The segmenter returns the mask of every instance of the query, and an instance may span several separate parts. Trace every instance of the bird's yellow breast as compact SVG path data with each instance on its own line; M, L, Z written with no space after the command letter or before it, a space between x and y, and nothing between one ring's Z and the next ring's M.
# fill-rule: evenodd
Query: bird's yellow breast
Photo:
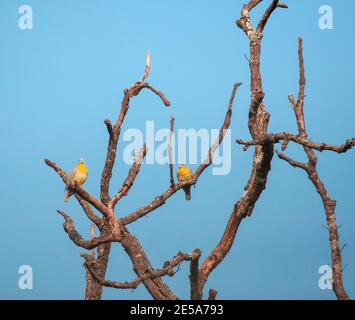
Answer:
M88 170L84 163L79 163L77 166L77 171L82 174L86 174L86 175L88 174Z
M76 168L75 181L80 185L81 185L86 181L88 174L88 170L84 163L79 163Z
M180 166L177 172L177 176L179 181L185 181L191 179L192 175L192 172L190 168L186 166Z

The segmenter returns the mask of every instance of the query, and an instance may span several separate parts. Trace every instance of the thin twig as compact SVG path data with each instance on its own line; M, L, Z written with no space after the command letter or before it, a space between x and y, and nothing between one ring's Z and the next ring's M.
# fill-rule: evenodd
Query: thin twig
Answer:
M170 127L168 139L168 151L169 163L170 181L170 187L173 188L175 187L174 172L173 162L172 145L172 139L174 132L174 123L175 119L173 115L171 115L170 122Z
M126 178L117 194L111 199L108 205L108 207L113 209L119 200L124 196L126 196L133 185L137 176L138 175L143 161L146 155L147 151L147 148L145 143L140 150L140 151L136 153L135 159L133 164Z
M342 274L342 260L341 251L339 244L339 236L335 213L336 201L331 199L325 186L318 174L317 167L317 162L318 160L313 150L313 148L307 145L303 145L303 148L308 158L308 163L301 163L290 158L279 152L277 153L280 158L286 161L293 166L301 168L307 172L308 177L314 185L322 200L327 222L327 227L329 234L329 241L332 261L333 279L333 290L338 299L343 300L348 300L349 297L344 288ZM296 103L293 96L289 94L289 99L294 111L298 126L299 136L307 140L307 134L303 109L304 105L305 87L306 80L305 77L303 53L302 43L302 39L298 38L298 45L299 69L300 70L299 83L299 95ZM337 151L344 152L351 148L354 140L352 138L349 143L342 146Z

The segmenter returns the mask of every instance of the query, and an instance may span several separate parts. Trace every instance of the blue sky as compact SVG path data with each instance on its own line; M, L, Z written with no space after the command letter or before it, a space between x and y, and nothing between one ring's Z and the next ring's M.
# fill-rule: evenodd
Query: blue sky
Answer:
M98 196L100 176L105 157L107 134L103 119L110 118L113 122L118 115L122 91L139 78L144 68L146 49L150 48L152 65L149 82L166 93L172 104L170 109L164 108L156 96L146 90L133 100L123 130L138 128L145 129L145 120L154 120L156 128L168 127L170 114L174 113L177 128L220 128L233 84L242 80L243 85L238 92L232 120L232 140L249 137L247 122L249 95L249 71L244 54L248 53L248 43L243 32L234 24L244 1L154 1L31 0L25 2L33 8L33 30L19 30L18 25L18 9L24 2L15 0L2 0L0 6L0 90L1 200L0 249L2 256L0 267L0 299L83 299L85 283L80 249L72 243L62 229L62 219L55 211L61 208L71 215L81 233L88 238L89 223L76 202L63 203L63 183L42 161L46 156L69 171L80 157L84 157L91 173L84 187L90 192ZM250 218L244 219L229 255L210 277L205 290L216 288L220 299L335 299L332 291L318 289L318 267L330 263L328 239L322 203L304 172L291 167L274 157L267 187ZM297 37L303 36L307 83L305 109L308 131L311 139L337 144L354 135L354 118L355 114L353 13L355 9L355 1L315 0L290 1L288 10L277 10L266 27L263 43L262 68L266 104L271 115L269 131L296 131L296 123L286 95L298 90ZM209 168L192 191L192 201L186 202L181 191L162 207L128 228L140 239L154 267L159 267L179 251L191 251L198 246L205 257L218 241L234 204L240 197L250 172L252 149L244 153L240 146L233 145L232 171L226 176L213 176ZM355 219L353 207L354 185L354 151L342 155L323 153L319 155L319 172L333 198L337 199L337 217L340 228L341 243L347 245L343 252L345 288L351 296L355 297ZM147 203L168 186L168 166L144 165L130 195L117 206L117 215L122 216ZM135 278L129 260L119 244L114 244L106 278L123 281ZM176 276L165 280L180 298L189 298L188 265L184 264ZM142 286L133 292L104 289L104 299L136 299L151 298ZM322 30L318 27L319 7L324 4L331 5L334 11L334 30ZM33 290L18 289L19 267L26 264L33 267ZM125 145L120 143L118 160L112 181L112 191L117 189L129 170L120 156ZM305 156L299 147L290 145L287 154L304 161ZM257 9L253 17L259 17L262 11Z

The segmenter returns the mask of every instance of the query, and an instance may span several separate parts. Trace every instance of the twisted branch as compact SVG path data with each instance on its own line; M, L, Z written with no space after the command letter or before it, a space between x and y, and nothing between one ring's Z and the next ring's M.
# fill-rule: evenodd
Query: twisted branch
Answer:
M68 235L71 240L77 245L85 249L90 250L95 248L102 244L109 242L120 242L121 238L119 234L113 234L113 233L95 238L95 237L90 240L86 240L82 238L82 237L77 231L74 224L73 220L64 212L60 210L57 210L58 213L63 216L64 220L63 227L65 231Z
M321 152L325 150L329 151L333 151L337 153L343 153L347 151L355 146L355 138L347 139L344 144L339 145L335 145L324 143L320 143L314 142L305 137L300 135L296 135L286 132L281 132L279 133L268 134L249 141L245 141L240 139L235 140L239 144L244 145L244 151L248 149L250 146L259 145L265 145L271 143L287 142L292 141L296 143Z
M99 276L95 273L94 266L96 262L94 257L85 253L81 254L85 261L84 266L95 280L103 286L120 289L135 289L143 282L147 280L152 280L159 277L167 276L171 277L175 275L178 270L175 271L174 268L179 266L183 261L191 261L196 259L201 254L197 248L194 252L190 253L185 253L179 252L172 260L165 262L163 268L154 270L155 271L149 271L142 275L137 277L131 282L119 282L105 279Z

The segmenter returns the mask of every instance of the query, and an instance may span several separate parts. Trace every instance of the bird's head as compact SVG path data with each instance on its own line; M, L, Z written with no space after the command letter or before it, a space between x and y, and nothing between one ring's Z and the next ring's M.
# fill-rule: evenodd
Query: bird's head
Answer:
M84 161L83 157L82 159L81 157L78 162L78 164L85 164Z

